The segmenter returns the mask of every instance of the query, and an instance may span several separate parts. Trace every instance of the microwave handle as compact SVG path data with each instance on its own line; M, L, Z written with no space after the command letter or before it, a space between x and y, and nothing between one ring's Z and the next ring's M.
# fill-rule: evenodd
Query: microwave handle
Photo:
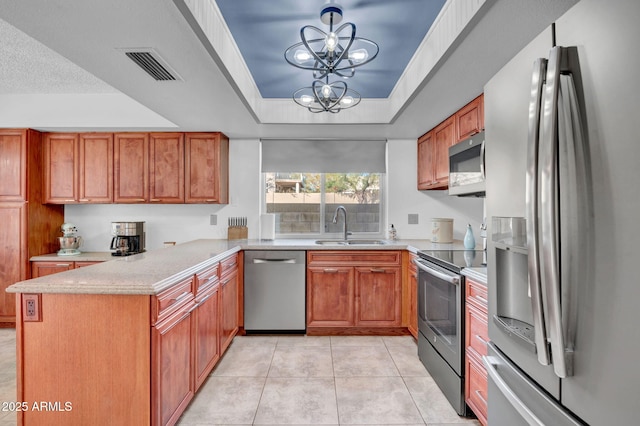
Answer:
M483 180L487 179L486 178L485 173L485 140L483 139L481 146L480 155L481 159L480 168L480 172Z

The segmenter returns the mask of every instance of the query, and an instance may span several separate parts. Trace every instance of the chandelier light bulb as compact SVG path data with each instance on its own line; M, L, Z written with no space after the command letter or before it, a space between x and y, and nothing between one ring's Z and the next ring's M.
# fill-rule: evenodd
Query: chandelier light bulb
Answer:
M330 32L326 37L325 40L325 44L327 51L332 52L334 52L337 46L338 46L339 40L338 36L334 32Z
M326 84L322 87L321 92L324 99L329 99L331 95L332 91L332 89L330 85Z
M350 60L351 60L355 62L361 62L366 61L368 57L368 53L366 49L356 49L358 50L350 51L348 56Z
M312 59L313 57L308 51L302 50L297 50L294 55L294 57L295 61L302 64Z
M308 95L303 95L299 98L300 100L300 102L304 104L309 105L314 101L314 98L312 96Z
M351 105L354 101L353 97L349 96L345 96L340 100L340 104L345 107L347 107Z

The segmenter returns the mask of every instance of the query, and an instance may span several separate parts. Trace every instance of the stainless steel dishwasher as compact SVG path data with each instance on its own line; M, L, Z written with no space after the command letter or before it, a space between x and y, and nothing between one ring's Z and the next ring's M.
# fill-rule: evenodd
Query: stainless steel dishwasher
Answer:
M286 251L276 250L262 251L246 250L244 254L244 324L246 332L304 332L306 328L306 287L305 283L306 271L306 251Z

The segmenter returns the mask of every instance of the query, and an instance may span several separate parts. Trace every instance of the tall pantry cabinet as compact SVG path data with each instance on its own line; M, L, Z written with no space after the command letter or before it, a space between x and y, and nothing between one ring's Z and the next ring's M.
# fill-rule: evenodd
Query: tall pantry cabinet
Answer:
M29 260L31 256L55 252L58 248L56 237L60 236L59 230L64 218L64 207L60 205L42 205L43 198L42 159L43 154L41 133L30 129L0 129L0 315L0 327L15 327L16 316L15 295L5 291L10 284L30 278Z

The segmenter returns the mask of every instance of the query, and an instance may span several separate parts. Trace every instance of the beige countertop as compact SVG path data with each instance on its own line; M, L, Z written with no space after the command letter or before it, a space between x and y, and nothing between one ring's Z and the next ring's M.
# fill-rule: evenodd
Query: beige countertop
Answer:
M124 257L115 257L103 252L89 252L74 256L58 256L54 254L32 257L31 261L86 261L105 260L104 262L89 266L16 283L6 290L13 293L58 293L81 294L142 294L155 295L168 288L176 282L189 276L211 264L215 263L240 250L407 250L415 254L418 250L464 250L461 240L450 244L433 243L429 240L386 240L384 245L333 245L325 246L316 244L314 239L240 240L225 240L203 239Z

